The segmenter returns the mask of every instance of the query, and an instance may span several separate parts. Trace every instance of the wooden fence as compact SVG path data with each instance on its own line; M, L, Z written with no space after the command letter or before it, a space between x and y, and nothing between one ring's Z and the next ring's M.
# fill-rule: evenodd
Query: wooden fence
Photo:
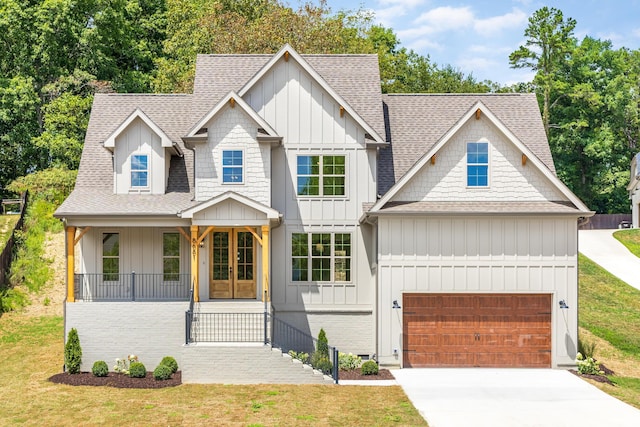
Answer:
M28 194L26 191L22 196L19 202L21 207L20 212L20 217L15 225L11 235L6 244L0 256L0 287L7 285L7 277L13 257L13 250L15 242L15 236L16 230L22 229L27 205Z
M630 224L632 219L631 214L596 214L585 223L580 224L579 229L583 230L598 229L609 229L628 228L624 224Z

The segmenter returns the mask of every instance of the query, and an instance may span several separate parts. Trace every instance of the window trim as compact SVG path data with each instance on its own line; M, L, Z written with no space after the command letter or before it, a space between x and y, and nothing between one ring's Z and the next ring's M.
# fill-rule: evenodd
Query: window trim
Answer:
M121 233L118 231L104 231L101 233L102 241L101 250L101 254L100 261L101 259L102 280L105 282L118 282L120 279L122 267L121 264L122 259L121 258ZM117 235L118 251L118 255L105 255L105 248L104 244L106 235ZM105 272L105 259L117 259L117 272ZM115 275L116 279L111 279L111 275Z
M142 190L150 188L150 155L147 153L136 152L131 154L129 163L130 169L130 187L135 190ZM134 185L134 179L133 177L134 173L142 173L142 172L146 173L146 185ZM146 158L146 169L134 169L134 157L142 157L142 156Z
M221 185L241 185L245 184L245 153L244 149L221 149ZM224 172L225 168L229 168L234 169L240 168L241 172L241 180L238 182L226 182ZM241 162L242 162L240 166L235 165L231 165L225 166L225 153L230 153L233 152L241 152Z
M353 232L346 232L319 230L307 232L302 231L290 233L289 246L290 271L289 278L290 283L296 284L309 283L332 284L330 283L347 284L354 284L354 267L353 269L354 249ZM314 260L324 260L329 259L329 280L314 280ZM314 248L314 235L320 236L325 235L329 235L330 255L318 255ZM293 245L294 239L294 235L305 235L307 241L305 255L294 255L294 250ZM304 260L306 267L306 280L294 280L294 260ZM339 235L344 235L349 236L348 250L348 255L345 254L337 255L336 250L337 243L335 237ZM338 274L337 267L338 263L347 266L346 273L348 276L348 280L335 280ZM344 246L342 239L340 246Z
M295 194L294 192L295 198L304 199L321 199L325 200L332 199L348 199L348 174L349 154L340 152L342 153L323 154L319 153L297 154L295 157L295 174L294 178ZM299 159L302 157L319 157L320 164L318 168L318 175L308 174L301 175L298 173ZM344 158L344 175L339 175L332 174L324 175L324 157L340 157ZM311 195L307 194L300 194L298 187L298 178L302 176L303 177L310 176L308 177L318 176L318 188L319 194L315 194ZM339 177L343 176L343 182L344 194L324 195L324 177Z
M168 231L164 231L160 234L162 234L162 267L163 283L180 281L180 276L182 269L182 262L181 258L182 246L182 237L179 232ZM176 235L178 239L178 251L177 255L166 255L165 250L165 236L170 234ZM165 270L165 260L170 259L171 260L178 259L178 271L174 273L172 272L168 274ZM167 276L171 276L174 275L177 277L174 279L167 279Z
M486 189L490 187L490 145L488 141L481 141L470 141L466 143L465 161L466 163L465 170L466 188L471 189ZM469 144L483 144L486 148L486 155L487 157L486 162L469 162ZM484 185L477 184L473 185L469 182L470 175L469 174L469 167L482 167L486 168L486 184ZM478 175L476 175L477 180Z

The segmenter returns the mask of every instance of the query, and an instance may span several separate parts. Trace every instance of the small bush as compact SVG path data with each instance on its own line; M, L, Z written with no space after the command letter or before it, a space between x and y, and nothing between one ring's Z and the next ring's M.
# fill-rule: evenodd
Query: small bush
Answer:
M600 367L596 360L592 357L585 358L581 353L577 353L576 362L578 366L578 372L582 374L599 375L604 375L604 371L600 370Z
M155 380L166 380L170 379L173 372L172 373L172 368L165 364L161 364L157 366L153 373Z
M177 372L178 368L178 366L177 362L174 357L169 356L165 356L160 363L160 365L164 365L170 368L172 374Z
M376 375L378 374L379 370L378 364L374 361L370 360L363 363L361 369L361 374L364 375Z
M362 364L362 360L360 357L356 356L351 353L345 354L347 353L339 353L338 360L339 369L342 370L349 371L357 369Z
M146 375L146 369L144 365L140 362L134 362L130 364L129 369L129 376L133 378L144 378Z
M75 374L79 373L82 361L82 352L78 335L77 331L74 327L68 332L67 342L65 345L64 354L64 358L65 364L67 371L71 374Z
M106 377L108 374L108 366L105 361L97 361L93 364L92 371L93 375L97 377Z
M597 346L595 342L591 342L583 340L579 335L578 342L578 352L582 355L584 359L593 358L595 355L595 351Z
M329 359L330 358L325 358L321 357L316 359L314 363L312 364L314 368L322 372L327 375L331 375L333 370L333 365ZM316 354L318 353L313 353Z
M304 352L297 352L291 349L288 353L292 358L300 361L305 364L309 362L309 354Z
M321 328L318 335L316 352L320 354L323 357L329 358L328 340L326 336L326 334L323 328Z

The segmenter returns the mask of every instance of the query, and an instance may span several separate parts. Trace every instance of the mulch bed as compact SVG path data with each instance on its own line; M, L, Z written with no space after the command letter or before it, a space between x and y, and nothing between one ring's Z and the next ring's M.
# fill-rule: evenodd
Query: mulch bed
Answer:
M615 374L615 372L608 368L604 364L600 364L599 369L604 372L604 375L582 374L575 370L571 369L570 372L580 377L587 378L593 380L597 382L604 383L614 386L616 385L606 376Z
M96 377L90 372L82 372L78 374L61 373L56 374L49 378L49 381L59 384L65 384L75 386L104 386L120 388L141 388L152 389L179 386L181 383L181 371L177 371L169 380L155 380L153 373L148 371L145 378L132 378L127 375L111 372L105 377Z
M385 369L379 369L378 375L362 375L359 368L354 370L349 371L339 370L339 380L392 380L396 378L393 375L389 370Z

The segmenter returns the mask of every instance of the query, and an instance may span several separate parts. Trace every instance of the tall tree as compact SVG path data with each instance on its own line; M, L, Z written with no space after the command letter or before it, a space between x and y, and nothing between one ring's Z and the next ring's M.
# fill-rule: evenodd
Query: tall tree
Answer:
M545 6L535 12L529 19L529 23L524 34L527 39L525 45L520 47L508 57L512 68L529 68L537 72L533 82L539 89L542 94L543 103L542 114L545 131L549 135L552 90L557 89L556 77L560 66L566 61L574 46L575 40L573 36L576 21L571 18L565 20L562 11L554 8L549 8Z

